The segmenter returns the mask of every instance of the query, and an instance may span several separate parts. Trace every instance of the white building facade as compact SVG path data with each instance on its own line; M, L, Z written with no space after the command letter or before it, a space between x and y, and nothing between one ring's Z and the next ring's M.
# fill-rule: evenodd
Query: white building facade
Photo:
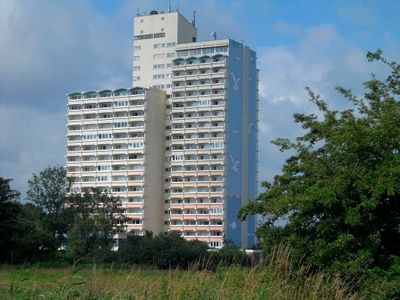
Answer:
M81 192L89 188L96 187L120 197L130 219L127 230L134 234L143 234L144 230L156 232L178 231L186 240L196 239L206 242L210 247L222 248L224 239L229 239L242 248L252 247L255 243L255 221L252 216L244 223L237 219L237 213L242 206L257 195L258 75L255 52L242 44L230 39L196 42L197 32L193 22L187 21L179 12L157 13L153 11L148 15L135 17L134 23L133 88L99 92L73 93L68 96L67 174L74 179L74 192Z
M163 164L164 127L166 96L164 91L152 88L148 89L134 88L130 89L106 90L96 92L72 93L68 95L67 156L67 176L73 180L71 192L80 193L90 191L94 188L121 198L128 219L127 230L138 235L142 235L145 229L158 233L162 231L162 208L159 203L163 193L163 188L160 184L164 176L163 169L159 167Z

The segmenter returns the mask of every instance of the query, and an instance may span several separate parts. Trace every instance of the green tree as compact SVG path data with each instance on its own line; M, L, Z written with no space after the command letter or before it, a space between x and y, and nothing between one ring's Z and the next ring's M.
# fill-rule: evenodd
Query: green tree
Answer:
M51 232L49 232L45 224L45 213L40 208L29 203L22 205L17 218L14 224L14 233L12 237L14 247L12 255L13 262L27 262L25 261L33 262L47 260L55 256L56 252L54 252L54 238Z
M13 240L16 230L15 224L19 214L21 210L21 206L18 201L20 194L17 190L12 190L9 183L13 180L0 177L0 250L0 261L6 261L10 259L15 248L15 244Z
M44 218L45 225L54 238L54 248L57 249L65 242L65 235L67 231L68 223L68 216L65 212L66 195L69 184L67 178L65 168L60 166L49 166L39 173L39 175L33 174L32 178L28 181L29 189L27 192L28 201L29 200L43 210L45 214Z
M264 247L268 250L282 242L290 244L295 260L305 259L314 267L332 271L338 271L347 276L366 275L370 270L378 268L382 270L393 269L397 259L397 275L399 279L400 227L400 64L383 59L379 50L367 55L368 61L377 60L390 68L390 74L383 82L373 77L365 83L366 92L363 98L355 97L351 91L340 87L336 89L348 99L355 109L350 109L339 112L329 109L327 103L308 88L311 101L319 108L320 116L313 114L295 114L293 119L303 127L305 133L292 141L280 138L272 142L282 151L291 150L294 154L288 158L282 169L282 174L275 177L272 183L264 182L265 191L240 211L239 216L244 220L248 214L264 214L266 222L258 230L258 234ZM282 217L287 220L283 226L277 226L275 222Z
M121 206L120 199L100 192L94 189L93 193L75 194L68 196L68 206L67 210L72 217L72 221L69 227L68 234L68 256L76 260L77 259L90 257L100 261L106 258L113 245L113 239L114 235L120 232L124 229L126 221L124 214L124 210Z

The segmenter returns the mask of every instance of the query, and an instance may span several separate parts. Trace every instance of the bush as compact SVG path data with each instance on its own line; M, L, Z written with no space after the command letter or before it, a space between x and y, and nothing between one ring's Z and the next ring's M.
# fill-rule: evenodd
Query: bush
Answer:
M176 233L161 233L155 236L152 233L148 232L143 236L129 236L126 244L122 246L119 252L119 259L122 263L152 265L164 269L180 267L182 268L186 268L207 255L207 245L198 241L186 241Z

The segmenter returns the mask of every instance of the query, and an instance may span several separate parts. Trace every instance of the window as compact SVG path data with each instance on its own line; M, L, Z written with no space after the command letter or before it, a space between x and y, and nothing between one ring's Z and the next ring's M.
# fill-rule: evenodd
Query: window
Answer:
M154 66L153 64L153 69L163 69L165 66L165 64L155 64Z
M137 197L130 197L132 198L128 198L128 202L137 203L141 203L143 202L143 198Z
M137 51L141 49L141 46L134 46L134 50Z
M172 161L177 161L184 160L184 155L172 155L171 158Z
M118 123L114 123L114 128L118 128L127 127L128 123L126 122L116 122Z
M165 46L165 44L163 43L159 43L161 44L154 44L153 47L155 49L164 48Z
M165 75L163 74L155 74L154 76L153 74L153 79L160 79L165 78Z
M142 220L138 219L129 219L127 222L128 225L141 225L143 223Z
M82 138L84 140L95 140L96 138L96 134L85 134L87 135L83 135Z
M128 143L128 149L135 148L143 148L144 144L143 142L134 142L132 143Z
M210 106L211 102L209 99L203 99L198 101L198 106Z
M107 176L97 176L96 180L97 178L97 181L108 181L109 179L109 177Z
M143 213L143 209L139 208L129 208L125 211L129 214L141 214Z
M111 170L111 165L98 165L97 167L97 171L104 171Z
M128 106L128 101L126 100L121 100L117 101L114 101L113 104L114 107L127 106Z
M171 58L175 57L175 53L173 52L171 53L167 53L166 56L167 58Z
M163 31L162 33L148 34L143 34L134 36L134 40L138 40L149 39L156 38L165 37L165 33ZM140 32L143 33L143 31Z
M134 56L133 61L139 61L140 60L140 56Z
M139 66L134 66L133 70L136 71L138 71L142 68Z
M139 81L140 80L140 76L134 76L133 79L133 81Z

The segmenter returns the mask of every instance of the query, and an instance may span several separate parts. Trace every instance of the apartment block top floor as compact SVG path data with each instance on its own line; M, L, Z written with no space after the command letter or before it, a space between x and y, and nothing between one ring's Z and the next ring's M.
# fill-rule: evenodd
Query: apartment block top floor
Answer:
M134 40L139 40L164 37L168 36L168 40L172 40L178 43L195 42L197 38L197 30L194 25L194 21L190 22L182 15L178 12L160 13L156 11L152 11L149 15L137 15L134 19Z
M112 90L108 89L97 91L92 91L74 92L67 94L68 101L78 101L94 99L99 98L110 98L121 97L132 96L145 95L149 91L164 93L164 91L153 87L146 88L140 87L135 87L131 88L121 88Z
M201 55L212 56L220 54L224 55L229 54L229 47L237 46L238 47L248 48L252 53L252 59L256 59L256 52L245 45L232 39L226 38L228 39L213 40L181 44L177 45L175 49L177 58L191 56L197 56Z

